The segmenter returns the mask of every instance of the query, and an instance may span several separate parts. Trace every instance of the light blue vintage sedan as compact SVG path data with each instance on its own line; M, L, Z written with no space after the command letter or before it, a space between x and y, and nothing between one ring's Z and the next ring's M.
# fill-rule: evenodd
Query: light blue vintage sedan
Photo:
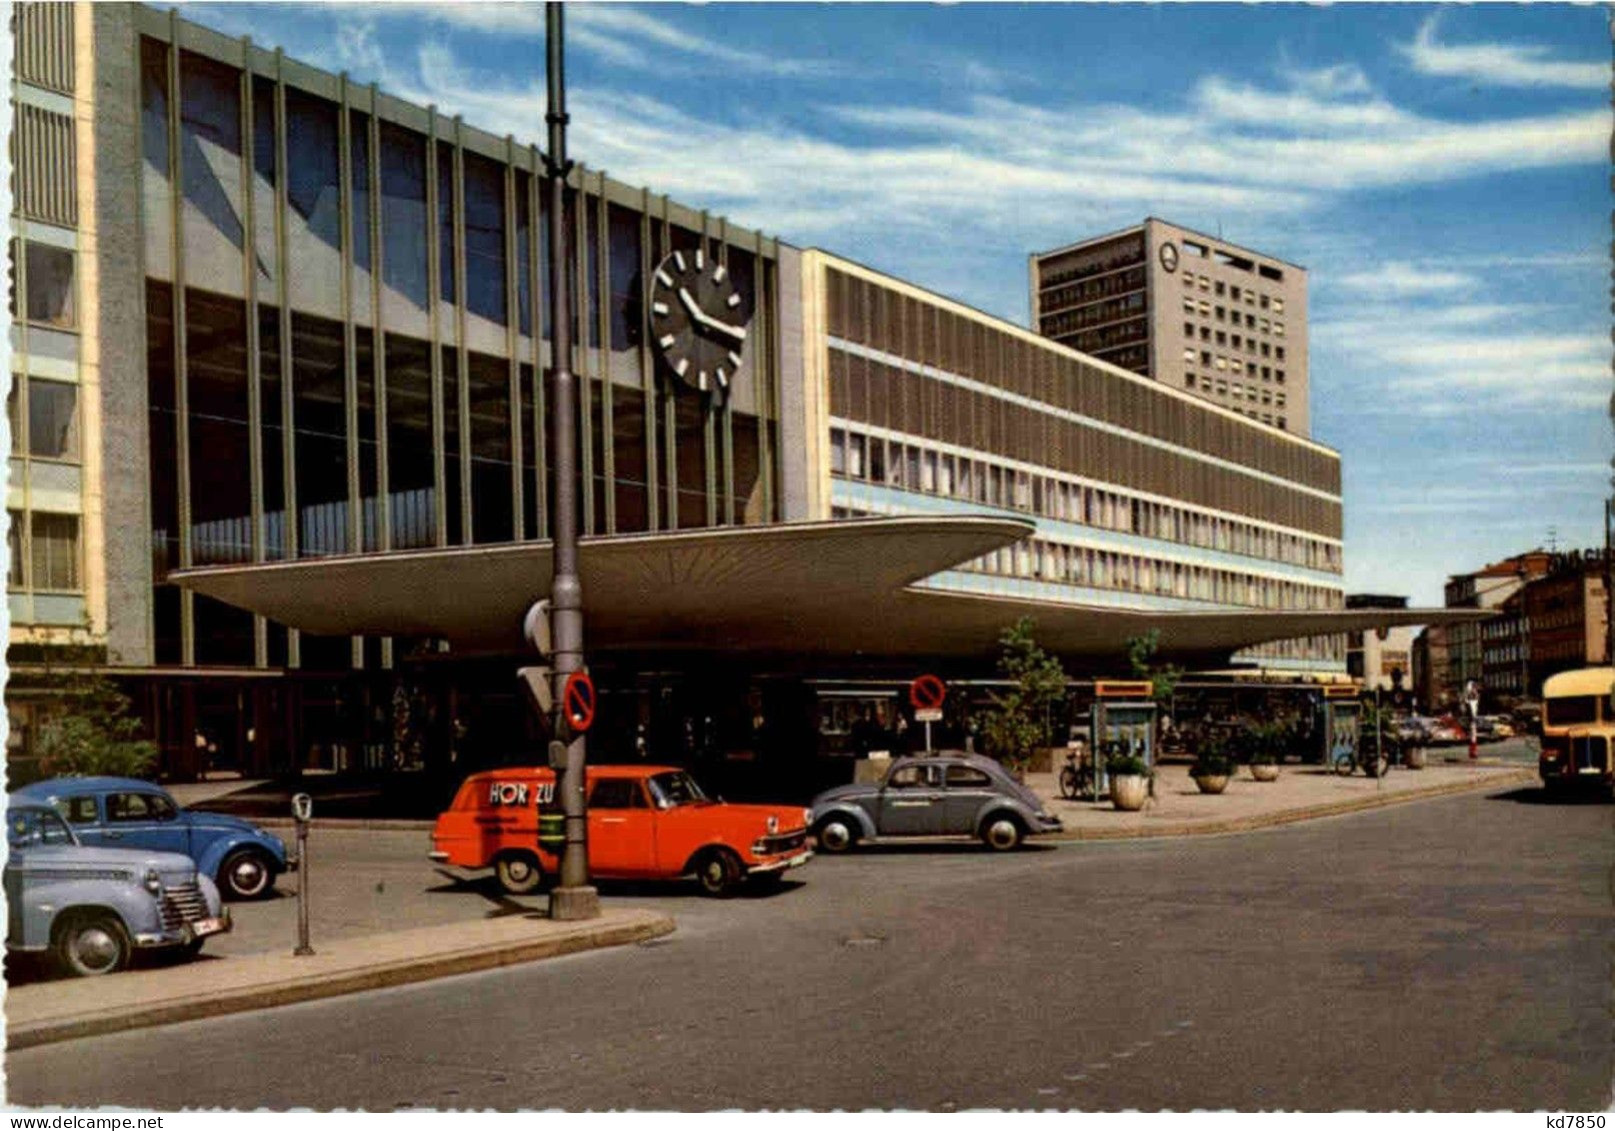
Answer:
M194 956L207 937L231 930L231 919L214 884L184 855L136 849L93 848L80 845L69 827L53 808L12 795L7 804L8 857L4 871L4 888L8 910L7 948L16 951L49 953L65 973L92 977L124 969L137 949L168 949Z
M20 788L12 796L52 806L65 818L83 844L92 847L129 847L179 853L191 858L202 873L213 878L227 899L255 899L269 894L279 874L296 869L281 839L235 816L181 809L167 792L153 783L130 778L101 776L51 779Z

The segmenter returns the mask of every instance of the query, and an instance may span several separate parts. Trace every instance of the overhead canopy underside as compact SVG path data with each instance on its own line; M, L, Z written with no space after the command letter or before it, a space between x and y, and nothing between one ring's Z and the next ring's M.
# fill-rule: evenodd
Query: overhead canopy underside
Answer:
M1129 639L1154 628L1162 654L1204 660L1272 640L1409 624L1448 623L1486 615L1480 610L1406 609L1169 612L1120 609L925 589L915 583L1031 534L1034 524L1011 519L967 516L885 518L583 538L579 547L587 651L713 651L826 656L967 657L995 654L1003 628L1023 615L1035 619L1038 642L1057 655L1115 656ZM459 652L520 652L522 617L533 602L549 596L553 546L547 541L494 546L443 548L175 571L169 579L183 587L311 633L437 637Z

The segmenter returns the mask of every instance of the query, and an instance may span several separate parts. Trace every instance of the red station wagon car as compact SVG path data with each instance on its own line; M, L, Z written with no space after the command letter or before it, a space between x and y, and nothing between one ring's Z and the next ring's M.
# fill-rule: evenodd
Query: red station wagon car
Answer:
M674 879L693 874L708 895L728 895L748 876L775 878L809 860L808 811L796 806L730 804L708 798L687 772L671 766L587 766L589 871L597 879ZM559 871L559 855L538 843L539 809L555 812L556 773L543 767L510 767L473 774L462 784L449 810L439 815L433 833L432 861L468 869L493 868L502 889L515 894L531 893Z

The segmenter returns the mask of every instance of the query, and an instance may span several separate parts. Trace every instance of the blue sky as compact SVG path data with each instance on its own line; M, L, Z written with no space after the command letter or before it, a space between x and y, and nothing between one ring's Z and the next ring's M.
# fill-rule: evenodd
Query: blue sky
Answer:
M802 246L821 246L1023 324L1028 316L1025 255L1157 215L1309 267L1313 434L1344 457L1347 590L1395 593L1439 605L1444 577L1556 538L1561 548L1597 545L1610 468L1609 215L1610 31L1602 8L1561 6L683 5L570 4L567 14L572 157ZM535 4L259 5L188 3L188 18L255 41L527 142L543 140L543 5Z

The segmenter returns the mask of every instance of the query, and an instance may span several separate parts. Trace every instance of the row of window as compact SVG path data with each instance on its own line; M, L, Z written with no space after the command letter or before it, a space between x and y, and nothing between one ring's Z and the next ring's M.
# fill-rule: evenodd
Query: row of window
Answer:
M1190 389L1198 388L1204 393L1214 392L1221 397L1231 394L1237 399L1243 397L1253 403L1260 399L1261 405L1273 405L1279 408L1286 407L1287 394L1282 391L1275 392L1269 389L1250 384L1231 383L1221 378L1214 379L1209 376L1197 377L1196 373L1190 372L1185 375L1185 386Z
M1059 335L1056 340L1077 350L1097 356L1107 350L1124 348L1139 343L1141 352L1148 340L1148 326L1142 315L1124 322L1115 323L1090 330L1080 330L1068 335ZM1113 363L1115 358L1106 358Z
M79 515L9 510L8 543L9 556L8 589L63 592L78 592L82 589L80 558Z
M1228 346L1235 350L1241 350L1253 358L1259 353L1263 358L1274 357L1281 361L1286 360L1286 349L1283 345L1275 346L1265 341L1258 342L1255 338L1213 329L1209 326L1186 321L1183 325L1184 337L1192 343L1198 334L1200 342L1214 343L1218 346Z
M1287 660L1325 661L1338 664L1344 662L1347 648L1347 640L1345 634L1331 634L1264 643L1241 650L1234 658L1240 661L1253 661L1270 660L1281 664Z
M1205 368L1231 372L1237 375L1243 375L1248 371L1253 378L1259 374L1263 380L1284 384L1287 371L1268 366L1259 366L1255 363L1247 363L1238 358L1230 358L1221 354L1214 355L1210 350L1196 350L1192 345L1184 348L1183 357L1185 363L1192 365L1197 363ZM1192 374L1189 384L1193 387Z
M1087 251L1073 254L1058 268L1049 270L1041 275L1041 284L1046 287L1068 281L1115 270L1143 262L1145 254L1144 242L1141 235L1118 243L1101 245Z
M1248 330L1258 330L1281 337L1285 336L1285 322L1229 309L1221 305L1213 305L1205 299L1197 300L1191 297L1186 297L1181 301L1184 314L1213 317L1220 322L1230 322L1236 326L1243 325Z
M968 571L1027 578L1061 584L1121 590L1221 604L1270 609L1327 609L1340 607L1340 591L1226 570L1158 560L1147 557L1032 538L992 552L956 568Z
M1045 335L1054 336L1140 314L1145 310L1145 294L1141 291L1136 291L1118 298L1066 310L1043 318L1042 331Z
M1211 291L1220 298L1226 294L1234 303L1243 300L1246 305L1257 306L1264 310L1270 309L1276 313L1284 313L1284 300L1277 296L1270 296L1264 292L1258 292L1249 287L1243 288L1236 284L1226 284L1220 280L1213 280L1206 276L1184 270L1182 277L1185 289L1197 286L1200 291Z
M831 432L831 473L835 476L1032 513L1043 517L1337 573L1342 569L1340 546L1243 522L1027 472L984 459L939 452L929 447L832 427Z
M1040 297L1040 308L1045 313L1069 306L1144 289L1146 282L1145 270L1141 265L1124 271L1049 289L1047 279Z

